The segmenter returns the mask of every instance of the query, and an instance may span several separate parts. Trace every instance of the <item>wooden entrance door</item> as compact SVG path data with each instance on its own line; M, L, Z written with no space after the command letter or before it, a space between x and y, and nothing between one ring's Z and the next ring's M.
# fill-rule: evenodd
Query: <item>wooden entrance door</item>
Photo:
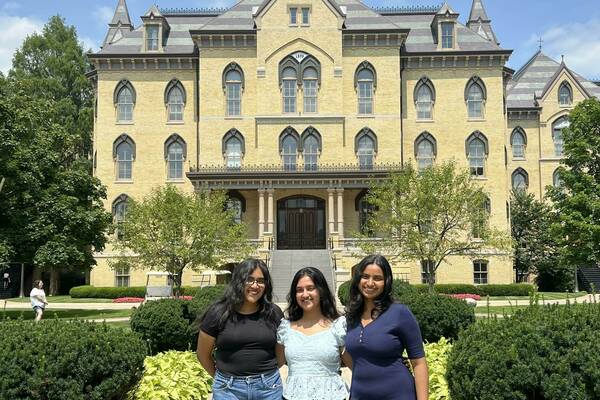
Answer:
M313 197L293 197L284 199L278 201L277 236L277 249L324 249L326 244L325 235L325 204L324 200Z

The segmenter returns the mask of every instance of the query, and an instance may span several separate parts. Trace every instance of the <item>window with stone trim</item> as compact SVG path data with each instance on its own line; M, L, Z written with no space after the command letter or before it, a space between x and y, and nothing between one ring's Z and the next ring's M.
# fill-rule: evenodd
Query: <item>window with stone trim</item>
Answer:
M116 163L116 181L131 181L133 176L132 172L133 162L135 158L135 143L128 135L124 134L117 138L113 144L113 157Z
M167 98L168 116L168 121L183 121L184 99L184 94L181 88L177 85L170 88L168 92Z
M441 25L441 40L443 49L452 49L454 46L454 23L450 22L443 22L439 25Z
M476 260L473 262L474 280L474 284L488 284L488 262L484 260Z
M467 158L468 158L471 176L476 177L481 177L485 176L485 164L488 152L488 147L487 138L480 132L476 131L468 137L466 145L467 149Z
M159 26L157 25L150 25L146 26L146 50L151 51L155 51L159 49Z
M511 180L512 186L513 191L526 191L529 183L528 178L528 173L522 168L517 168L512 174Z
M119 265L114 268L115 280L115 287L130 287L130 267L128 266L123 266Z
M167 160L168 166L168 179L183 179L183 167L184 161L183 146L178 142L173 142L168 148L168 156Z
M355 139L355 149L358 160L359 168L362 169L372 169L374 164L374 160L377 150L377 138L374 133L374 132L367 128L363 128L357 135Z
M573 100L573 92L571 86L568 82L564 81L566 82L562 82L559 88L558 94L559 100L559 104L562 106L568 106L572 104Z
M241 115L241 108L242 94L244 87L244 74L242 69L236 62L231 62L223 71L222 85L225 92L226 102L226 112L228 116L237 116Z
M126 194L122 194L113 201L112 206L112 210L113 222L115 226L115 236L118 240L122 240L122 231L121 226L126 216L129 198Z
M478 77L473 77L468 82L465 89L465 100L467 105L468 117L470 119L480 119L484 118L485 101L487 100L487 95L486 88L482 80Z
M303 72L303 83L304 105L304 113L317 113L317 102L318 80L318 75L317 71L313 68L306 68Z
M286 135L282 141L282 149L281 153L284 169L287 171L295 171L297 168L298 141L294 136L290 135Z
M429 282L428 278L430 275L432 279L434 284L436 283L436 273L434 269L435 267L435 262L431 260L422 260L421 263L421 283L424 284L428 284Z
M560 175L560 171L561 170L557 169L553 172L553 185L555 188L559 188L559 189L563 187L563 182Z
M417 161L417 168L421 171L428 167L432 166L434 162L437 150L436 140L432 135L427 132L423 132L423 133L419 135L415 141L415 157Z
M235 129L232 129L228 132L227 132L223 138L222 145L222 149L226 167L233 169L241 168L242 161L245 151L245 141L243 136L240 132Z
M114 96L114 103L116 107L117 115L117 122L133 122L133 110L135 105L136 95L132 84L127 80L122 80L116 85Z
M525 131L520 127L516 127L513 131L511 135L511 142L512 154L513 158L521 159L525 157L525 150L527 142L527 137Z
M433 106L435 97L433 85L430 80L426 78L422 78L417 84L415 91L415 103L417 114L417 119L422 120L431 120L433 117Z
M321 149L321 137L319 133L315 128L309 127L303 133L301 137L304 168L305 171L316 171L318 168L318 159L320 155Z
M552 125L552 136L554 147L554 155L557 157L562 157L563 153L563 147L564 143L563 138L563 130L569 127L570 124L566 116L563 116L555 121Z
M297 78L296 71L292 68L284 68L282 75L283 79L282 83L283 99L283 113L296 113L296 102L297 82Z

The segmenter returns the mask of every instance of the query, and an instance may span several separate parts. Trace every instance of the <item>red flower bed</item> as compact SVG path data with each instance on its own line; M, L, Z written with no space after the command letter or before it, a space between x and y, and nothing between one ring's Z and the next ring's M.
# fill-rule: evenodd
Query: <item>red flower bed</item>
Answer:
M453 298L464 300L467 299L473 299L477 301L481 300L481 296L474 294L450 294L449 296Z
M120 297L122 298L117 298L113 300L113 303L140 303L144 301L144 298L134 297Z

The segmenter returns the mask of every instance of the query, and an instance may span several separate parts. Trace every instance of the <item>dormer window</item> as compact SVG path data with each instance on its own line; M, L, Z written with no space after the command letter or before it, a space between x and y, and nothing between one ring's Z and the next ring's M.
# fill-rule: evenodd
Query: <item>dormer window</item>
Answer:
M150 51L155 51L159 49L159 26L157 25L150 25L146 27L146 42L147 50Z
M454 24L451 22L441 22L441 41L443 49L450 49L454 48Z

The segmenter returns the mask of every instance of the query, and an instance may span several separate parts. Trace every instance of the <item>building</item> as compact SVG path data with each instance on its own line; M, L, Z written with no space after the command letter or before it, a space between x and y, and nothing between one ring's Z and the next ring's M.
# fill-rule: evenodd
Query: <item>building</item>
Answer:
M512 50L502 49L481 0L474 0L466 25L450 6L372 9L358 0L242 0L228 10L149 9L135 28L124 0L120 0L101 50L92 56L97 97L94 139L94 173L108 188L107 206L119 220L123 216L128 197L140 198L154 187L170 183L189 191L214 187L227 189L238 219L248 224L261 253L276 249L327 249L336 257L339 279L346 279L351 266L356 262L354 232L360 230L368 212L363 198L372 179L382 179L408 161L422 166L452 158L463 164L489 193L490 223L509 232L509 198L511 187L524 187L541 197L546 185L559 184L554 172L560 159L562 129L569 124L564 117L577 101L600 94L599 87L539 52L517 73L505 66ZM479 260L457 257L439 268L436 281L443 283L512 283L515 279L510 256L488 253ZM143 272L110 270L106 261L113 255L109 246L92 272L91 283L98 286L143 285ZM394 266L396 273L414 283L422 281L422 266L415 262ZM192 284L193 276L188 273L183 284Z

